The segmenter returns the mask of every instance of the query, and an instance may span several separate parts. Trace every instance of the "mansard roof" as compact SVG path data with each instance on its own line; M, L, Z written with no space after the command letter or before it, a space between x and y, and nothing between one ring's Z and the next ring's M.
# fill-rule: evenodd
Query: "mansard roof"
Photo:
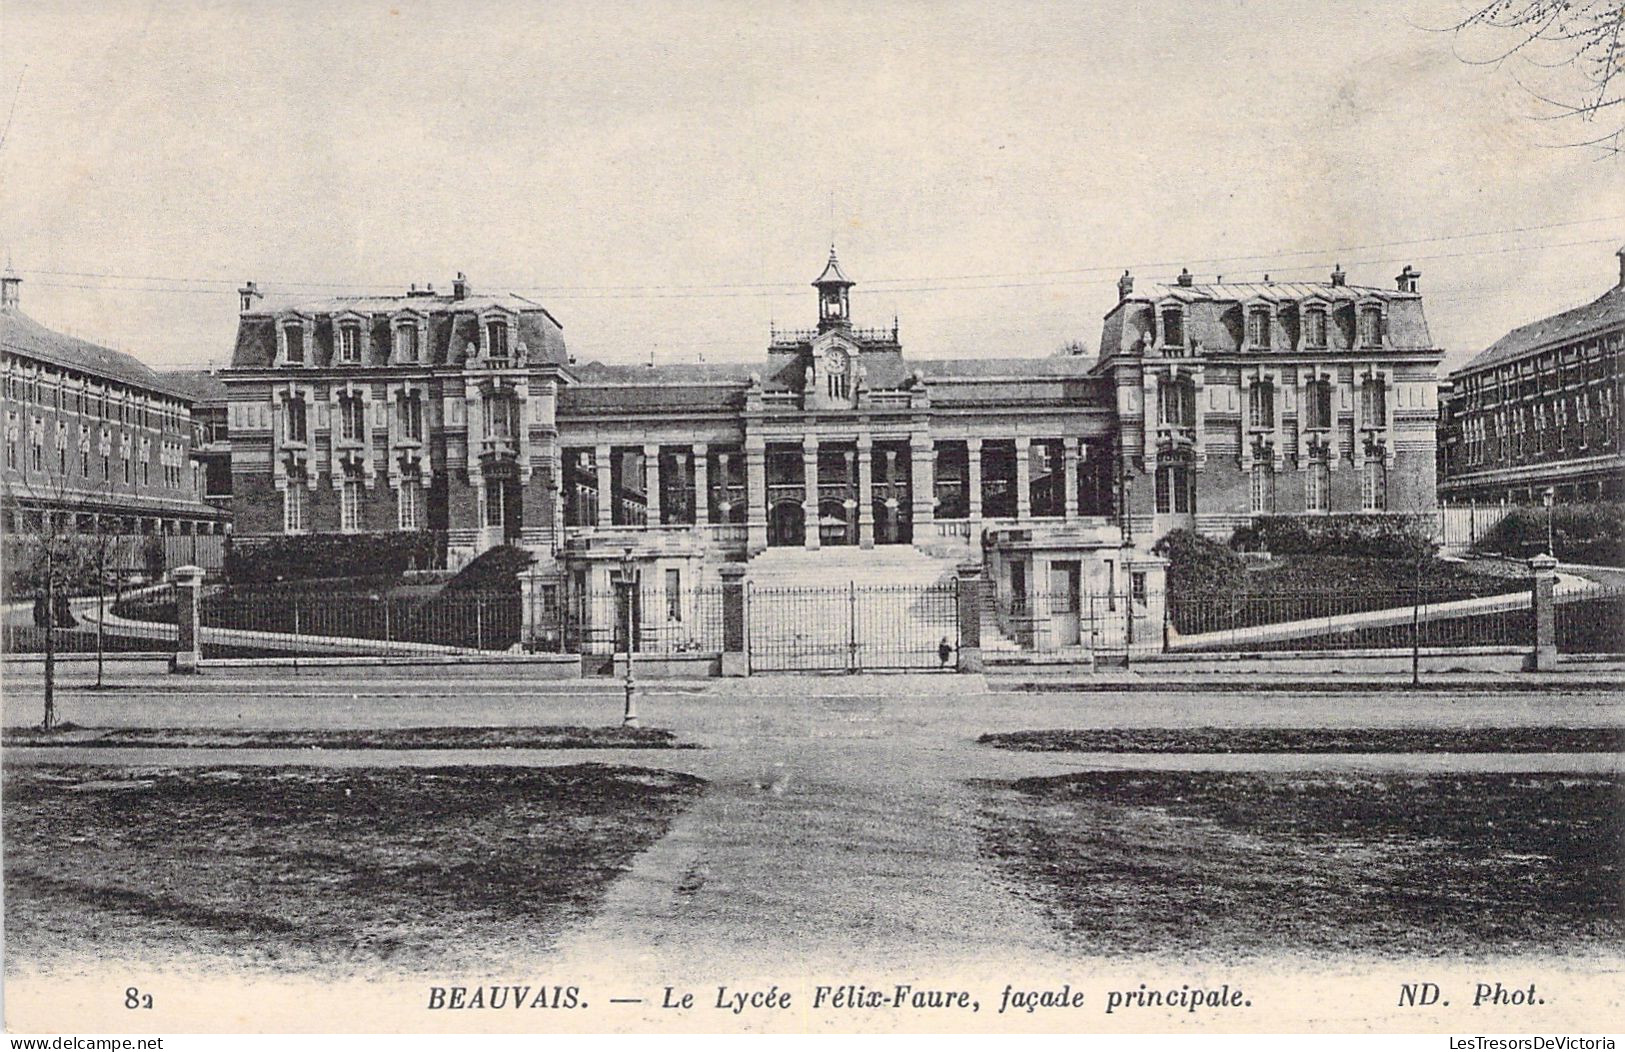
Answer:
M1242 302L1259 300L1279 304L1285 304L1317 299L1334 304L1373 299L1389 301L1396 300L1420 300L1420 294L1376 287L1316 282L1270 282L1194 283L1188 286L1160 284L1154 283L1147 286L1146 291L1133 293L1125 299L1158 302L1170 299L1185 302L1209 301L1216 302Z
M1621 283L1588 304L1541 319L1513 329L1455 372L1454 376L1491 368L1522 357L1543 347L1569 339L1597 329L1625 324L1625 283Z
M517 317L516 330L509 346L525 343L531 363L563 365L569 360L560 323L538 302L513 293L469 294L460 298L450 294L413 293L382 296L344 296L315 299L292 299L272 304L259 304L241 315L231 368L236 369L269 368L276 363L277 323L293 315L313 320L315 349L313 366L324 367L333 363L333 318L343 315L360 315L370 320L371 356L363 365L384 365L389 363L390 320L408 310L423 315L428 321L427 365L455 365L463 362L467 345L479 343L479 318L486 312L497 308Z
M99 378L111 380L186 401L186 394L133 356L49 329L18 309L0 310L0 348L12 353L32 358Z

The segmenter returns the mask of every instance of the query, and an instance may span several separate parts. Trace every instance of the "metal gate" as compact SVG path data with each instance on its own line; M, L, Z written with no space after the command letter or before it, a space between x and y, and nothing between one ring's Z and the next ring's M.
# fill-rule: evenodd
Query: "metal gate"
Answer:
M959 639L957 581L937 584L895 586L849 585L833 588L749 587L746 602L751 671L763 672L784 671L857 671L884 669L954 670Z

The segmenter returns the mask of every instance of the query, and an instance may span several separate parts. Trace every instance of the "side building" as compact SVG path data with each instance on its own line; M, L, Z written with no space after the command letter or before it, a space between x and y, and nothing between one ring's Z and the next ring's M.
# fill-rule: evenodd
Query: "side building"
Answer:
M1107 383L1106 402L1115 408L1121 473L1130 511L1124 522L1137 538L1155 538L1182 527L1221 538L1259 514L1422 513L1434 510L1438 366L1443 353L1431 342L1418 289L1419 272L1407 266L1390 289L1351 285L1339 266L1326 282L1203 283L1183 272L1175 284L1138 289L1128 273L1119 283L1120 302L1105 316L1096 376Z
M1514 329L1450 375L1450 392L1440 409L1440 498L1451 503L1538 503L1551 491L1556 502L1625 500L1625 449L1622 445L1620 403L1625 394L1625 248L1621 248L1618 283L1592 302Z
M0 469L0 492L8 535L39 533L45 515L59 516L58 527L115 534L215 534L225 532L230 514L200 499L200 475L192 460L193 439L190 395L133 357L47 328L22 312L20 305L21 279L8 271L0 281L0 375L3 379L5 450Z

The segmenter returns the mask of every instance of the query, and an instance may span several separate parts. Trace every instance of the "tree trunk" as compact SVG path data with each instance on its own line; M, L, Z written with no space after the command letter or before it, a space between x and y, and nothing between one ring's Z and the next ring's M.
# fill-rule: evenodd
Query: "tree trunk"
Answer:
M47 542L45 592L47 616L46 621L44 676L44 708L42 726L47 731L55 726L54 696L55 657L54 638L56 614L54 603L55 594L54 583L54 561L52 549L53 538Z

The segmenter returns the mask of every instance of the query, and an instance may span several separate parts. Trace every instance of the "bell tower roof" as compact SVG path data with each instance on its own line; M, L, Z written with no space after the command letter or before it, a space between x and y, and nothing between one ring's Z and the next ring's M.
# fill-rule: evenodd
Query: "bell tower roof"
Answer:
M812 284L816 287L827 287L851 288L855 283L846 277L840 266L837 256L835 247L832 243L828 261L822 273Z

